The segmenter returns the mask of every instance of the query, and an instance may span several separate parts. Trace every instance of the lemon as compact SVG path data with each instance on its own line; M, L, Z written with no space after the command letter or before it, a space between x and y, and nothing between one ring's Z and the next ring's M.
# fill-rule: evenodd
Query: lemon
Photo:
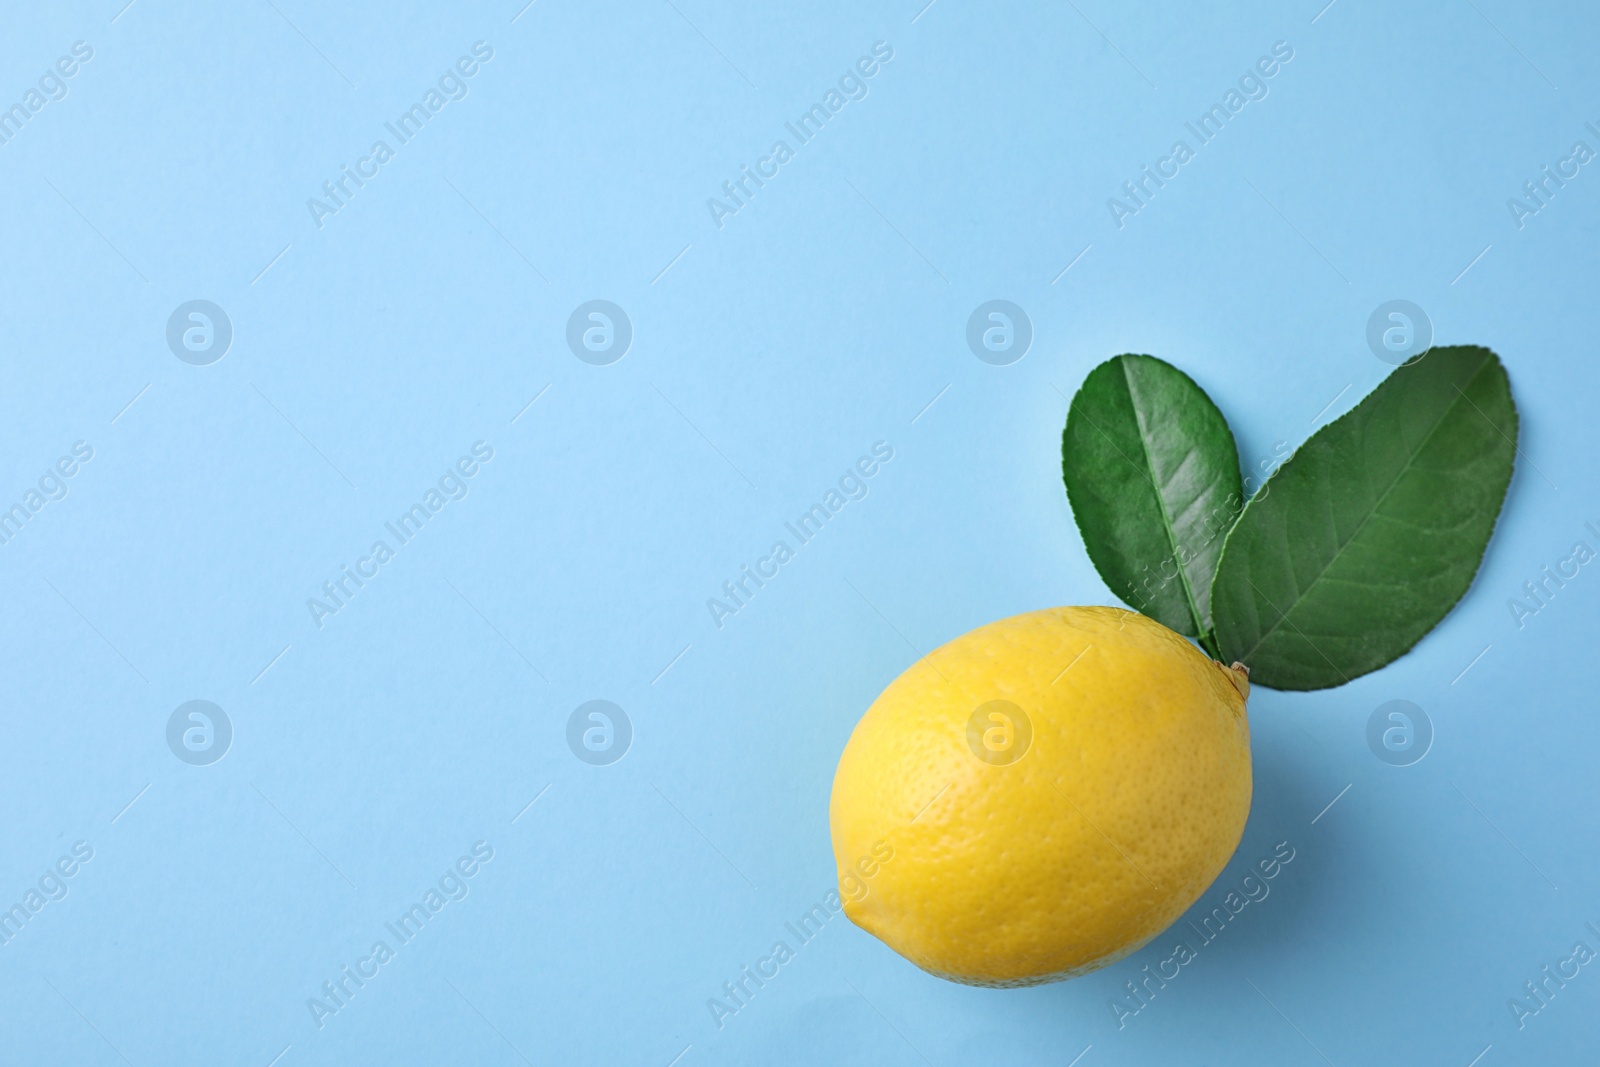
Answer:
M841 757L831 792L830 818L844 910L852 921L924 970L973 986L1022 986L1076 977L1135 952L1178 918L1219 875L1240 841L1252 797L1246 671L1212 661L1177 633L1137 613L1110 607L1064 607L1010 617L970 631L915 663L886 688L858 723Z

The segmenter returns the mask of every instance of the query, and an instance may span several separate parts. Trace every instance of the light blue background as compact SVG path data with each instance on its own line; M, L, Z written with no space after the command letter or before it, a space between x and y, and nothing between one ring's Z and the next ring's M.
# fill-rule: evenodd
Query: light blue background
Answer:
M1587 568L1519 630L1506 603L1600 520L1594 319L1600 176L1587 167L1519 230L1505 202L1600 120L1594 14L1580 4L1242 2L1214 14L1183 3L892 2L744 5L703 0L357 5L100 1L7 6L0 38L0 100L9 105L79 39L95 56L0 152L1 498L8 507L80 439L95 456L0 553L5 692L0 897L9 906L79 839L95 856L0 952L4 1062L104 1064L875 1064L1562 1064L1597 1046L1600 974L1587 967L1520 1030L1506 1002L1600 922L1594 652L1600 577ZM1126 350L1165 356L1212 391L1252 465L1351 406L1389 371L1364 342L1368 314L1392 297L1424 306L1442 343L1485 343L1506 359L1522 416L1522 455L1498 532L1470 595L1410 656L1334 692L1252 695L1255 809L1237 855L1200 910L1281 840L1296 852L1271 889L1121 1030L1108 1003L1165 944L1080 981L1021 991L972 990L928 977L838 917L720 1030L705 1004L833 885L826 807L834 764L861 710L918 654L986 621L1047 605L1114 602L1088 562L1061 489L1058 446L1067 399L1096 362ZM719 631L704 605L878 440L896 455L834 521ZM720 230L705 205L879 40L895 52L868 87ZM321 230L305 203L481 39L495 58ZM320 630L305 605L479 439L495 459ZM1120 231L1105 205L1279 40L1295 58ZM495 858L320 1030L306 1004L479 839ZM1419 703L1438 731L1426 759L1394 769L1366 748L1367 716L1390 698ZM1025 307L1036 337L1020 363L990 367L964 345L967 314L994 297ZM636 337L620 363L590 367L565 347L567 315L594 297L626 308ZM220 363L191 367L165 346L168 314L196 297L226 308L236 336ZM621 762L592 768L566 747L567 715L596 697L622 705L636 732ZM196 697L224 707L236 734L221 762L192 768L166 747L167 716Z

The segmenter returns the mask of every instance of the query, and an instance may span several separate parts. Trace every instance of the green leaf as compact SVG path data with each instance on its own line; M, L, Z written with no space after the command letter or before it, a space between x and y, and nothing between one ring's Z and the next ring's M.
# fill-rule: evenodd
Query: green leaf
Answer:
M1434 348L1395 371L1352 410L1318 431L1280 467L1246 507L1226 540L1213 589L1213 608L1222 658L1239 660L1251 668L1251 682L1278 689L1309 690L1338 685L1386 665L1408 651L1444 617L1467 591L1485 552L1512 475L1519 426L1507 375L1496 354L1479 346Z
M1071 402L1062 443L1064 480L1071 505L1091 560L1109 587L1130 606L1167 626L1211 646L1211 582L1224 537L1242 505L1242 485L1235 442L1222 414L1196 382L1170 364L1148 355L1120 355L1095 367Z

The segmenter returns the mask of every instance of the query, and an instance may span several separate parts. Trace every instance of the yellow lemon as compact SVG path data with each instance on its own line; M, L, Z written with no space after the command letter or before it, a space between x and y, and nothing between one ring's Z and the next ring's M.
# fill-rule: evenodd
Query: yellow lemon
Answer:
M986 986L1030 985L1078 976L1128 956L1174 922L1219 875L1240 841L1252 797L1246 672L1211 660L1178 634L1137 613L1109 607L1064 607L1002 619L957 638L908 668L874 702L855 729L839 761L829 809L844 909L852 921L925 970L953 981Z

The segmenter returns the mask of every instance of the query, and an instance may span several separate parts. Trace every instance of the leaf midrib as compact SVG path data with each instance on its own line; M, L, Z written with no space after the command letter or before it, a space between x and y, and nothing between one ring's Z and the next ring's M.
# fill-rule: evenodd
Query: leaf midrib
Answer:
M1178 546L1175 530L1167 507L1162 485L1158 483L1158 479L1147 441L1145 422L1134 383L1129 373L1129 361L1124 360L1121 369L1139 430L1139 441L1146 468L1150 473L1149 479L1161 514L1163 527L1197 636L1204 637L1208 630L1198 607L1186 568L1178 558Z
M1296 608L1324 578L1345 551L1357 538L1401 480L1411 469L1415 461L1463 399L1467 399L1466 391L1457 386L1458 397L1451 400L1425 438L1418 445L1348 538L1338 547L1311 582L1297 595L1289 608L1281 612L1278 619L1260 635L1252 646L1241 655L1241 661L1247 662L1266 640L1274 634ZM1493 361L1486 359L1467 381L1467 387L1471 388L1483 371L1493 365ZM1479 409L1480 416L1493 427L1494 423Z

